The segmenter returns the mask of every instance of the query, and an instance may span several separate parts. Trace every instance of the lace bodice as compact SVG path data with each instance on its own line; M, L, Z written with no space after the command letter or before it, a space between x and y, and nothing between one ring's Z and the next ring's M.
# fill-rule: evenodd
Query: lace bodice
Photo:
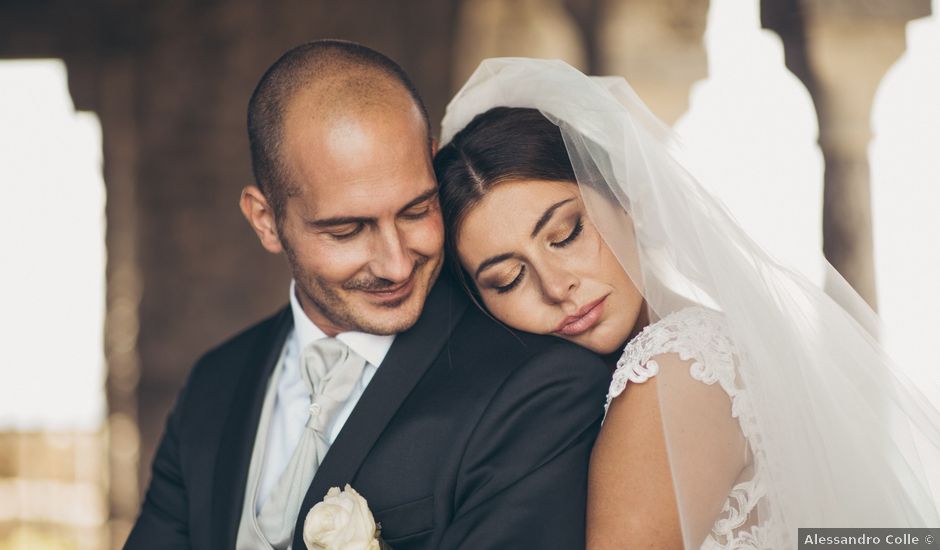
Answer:
M626 346L614 372L605 407L609 407L612 400L622 394L629 383L643 383L660 373L660 366L656 358L665 354L677 354L688 366L690 377L707 385L718 384L729 395L732 416L737 419L750 451L750 465L734 485L710 533L700 548L710 550L726 549L743 550L768 548L767 527L757 516L757 506L765 494L766 482L761 470L762 452L755 422L748 404L747 393L736 376L736 367L739 357L721 314L702 307L690 307L675 312L648 326Z

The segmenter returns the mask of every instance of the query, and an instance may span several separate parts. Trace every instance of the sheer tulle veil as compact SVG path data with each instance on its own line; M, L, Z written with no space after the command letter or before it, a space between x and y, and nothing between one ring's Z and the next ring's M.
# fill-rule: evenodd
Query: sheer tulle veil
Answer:
M924 464L940 464L940 413L920 389L937 381L924 379L920 366L894 364L878 345L878 317L828 264L830 282L824 291L766 254L736 223L723 206L682 167L673 134L646 107L622 77L588 77L561 61L514 58L486 59L448 106L442 125L442 142L446 143L475 116L497 106L536 108L561 129L589 216L646 299L652 321L691 305L701 305L723 313L739 355L738 384L746 389L752 415L741 426L753 432L751 452L760 457L769 485L758 511L761 521L774 525L773 548L795 548L798 527L940 527L935 489L928 480ZM690 477L703 466L694 452L695 440L708 434L687 434L681 420L694 412L681 396L661 386L659 394L667 443L686 547L699 547L701 540L692 527L716 511L697 509L689 495L702 480Z

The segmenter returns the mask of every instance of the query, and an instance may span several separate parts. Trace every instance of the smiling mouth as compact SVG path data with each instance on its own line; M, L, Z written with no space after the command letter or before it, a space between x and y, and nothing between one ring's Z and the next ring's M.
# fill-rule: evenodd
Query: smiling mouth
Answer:
M585 333L597 324L603 312L604 303L609 295L606 295L601 298L584 306L574 315L568 316L559 324L554 333L564 336L572 337Z
M404 301L411 293L414 290L417 277L413 274L408 280L396 286L379 290L360 290L384 305L392 302L397 302Z

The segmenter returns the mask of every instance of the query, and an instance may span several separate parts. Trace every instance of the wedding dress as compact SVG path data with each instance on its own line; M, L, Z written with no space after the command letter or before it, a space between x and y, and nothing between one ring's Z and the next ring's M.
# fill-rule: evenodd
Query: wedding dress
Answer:
M773 547L766 533L772 529L765 522L761 523L757 506L765 496L767 482L762 468L763 452L753 411L749 405L747 391L739 382L736 371L738 355L721 314L701 307L689 307L677 311L646 327L627 344L614 372L605 409L624 392L628 384L642 384L660 373L660 358L669 354L677 354L686 372L681 373L702 384L709 385L717 384L728 396L732 416L736 418L748 445L747 465L733 485L710 532L701 546L703 550L754 550Z
M878 344L878 317L818 252L827 274L827 288L820 288L771 256L748 236L724 207L683 167L677 138L647 108L623 78L587 76L561 61L518 58L486 59L449 104L442 125L442 145L476 116L498 106L534 108L559 127L589 218L645 300L650 325L627 345L610 390L611 399L653 375L685 548L796 548L799 527L939 527L938 491L930 486L924 465L940 464L940 410L926 398L938 381L918 365L896 364ZM746 466L732 487L720 515L698 499L702 473L722 464L703 464L685 423L691 417L715 423L693 435L701 439L721 434L736 421L745 440ZM703 416L688 392L702 387L727 393L729 414L716 417Z

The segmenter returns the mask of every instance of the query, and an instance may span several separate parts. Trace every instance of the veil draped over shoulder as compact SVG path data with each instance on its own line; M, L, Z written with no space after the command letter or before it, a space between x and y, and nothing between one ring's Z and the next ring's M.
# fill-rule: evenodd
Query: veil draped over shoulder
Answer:
M761 523L773 524L771 548L795 548L798 527L939 527L937 488L931 489L924 465L940 464L940 413L919 390L934 380L917 379L918 368L893 363L877 343L878 317L827 262L829 285L825 291L771 257L740 228L724 207L681 166L673 133L650 112L622 77L588 77L561 61L512 58L486 59L448 106L440 138L445 144L477 115L497 106L535 108L560 127L590 218L646 300L653 321L694 304L716 310L724 317L739 357L737 384L746 390L750 413L741 425L754 433L751 452L762 457L767 492L757 508ZM680 393L659 385L659 396L669 457L686 547L695 549L703 542L693 526L709 520L688 496L704 481L691 475L702 467L694 451L694 437L682 430L682 419L695 412Z

